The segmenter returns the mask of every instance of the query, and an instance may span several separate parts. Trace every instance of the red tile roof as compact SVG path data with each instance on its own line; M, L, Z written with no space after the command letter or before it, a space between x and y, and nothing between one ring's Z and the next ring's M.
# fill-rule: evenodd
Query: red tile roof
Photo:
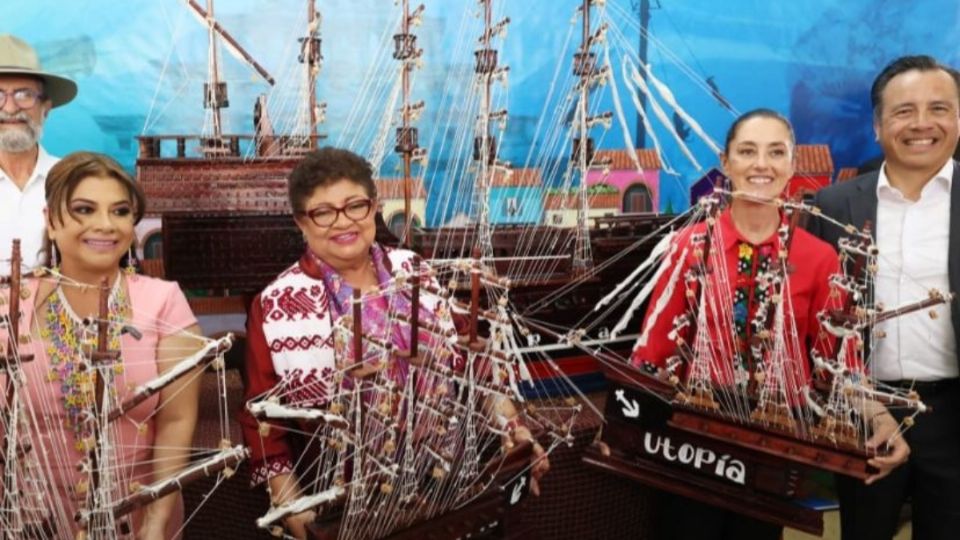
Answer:
M511 170L509 175L498 170L493 176L492 187L533 187L540 186L542 182L540 170L536 168L522 168Z
M595 160L599 160L610 159L612 162L610 166L610 170L634 170L635 166L627 150L599 150L595 152ZM645 170L658 170L662 168L662 164L655 150L651 149L637 149L636 153L640 166Z
M374 180L376 187L378 196L381 200L390 199L404 199L402 178L379 178ZM422 179L412 179L411 194L412 198L417 199L426 199L426 193Z
M839 170L836 177L836 182L838 183L846 181L858 176L858 169L855 167L844 167Z
M562 208L571 209L575 209L577 204L577 194L548 193L545 197L544 204L544 208L548 210L558 210ZM588 203L591 209L620 209L621 201L619 193L602 193L588 196Z
M796 150L795 175L821 175L832 176L834 171L834 166L830 150L828 145L818 144L813 144L809 145L797 145Z

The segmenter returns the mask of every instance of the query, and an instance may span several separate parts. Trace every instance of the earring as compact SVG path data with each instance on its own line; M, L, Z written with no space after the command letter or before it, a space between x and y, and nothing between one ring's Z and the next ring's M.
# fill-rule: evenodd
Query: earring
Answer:
M50 266L51 270L55 273L59 273L60 267L59 269L58 250L55 243L51 239L50 250Z
M128 253L127 258L126 265L124 270L127 275L132 275L136 274L137 270L137 261L134 249L132 245L128 249Z

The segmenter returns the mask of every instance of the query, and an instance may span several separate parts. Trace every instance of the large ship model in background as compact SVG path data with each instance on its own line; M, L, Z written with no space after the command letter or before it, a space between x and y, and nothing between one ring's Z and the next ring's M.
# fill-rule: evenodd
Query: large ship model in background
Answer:
M139 137L139 154L136 165L136 175L150 201L147 217L147 227L158 229L158 219L163 219L163 268L147 268L148 272L163 274L179 281L185 287L222 291L253 292L266 285L303 246L294 235L286 195L286 176L304 153L316 147L319 137L315 128L322 120L325 105L317 102L314 92L308 92L297 116L298 121L289 134L276 136L272 131L265 95L260 97L255 106L255 130L253 135L236 135L224 133L221 110L229 105L227 83L221 79L220 43L272 86L276 81L214 18L214 2L208 0L205 9L192 0L186 0L186 6L206 27L209 35L208 78L203 87L203 106L207 110L208 132L203 135L146 135ZM322 66L321 43L318 35L320 21L313 2L307 2L308 34L300 40L303 85L311 89Z
M392 145L402 166L399 180L377 179L382 192L403 193L401 220L378 228L381 242L411 247L428 259L441 261L471 257L475 248L497 274L511 280L513 311L555 329L580 327L591 306L646 255L671 218L650 212L620 213L631 207L603 189L613 166L632 171L633 178L648 178L644 168L661 166L658 140L654 150L597 150L594 133L616 121L625 129L627 147L633 146L616 89L620 72L635 104L648 99L655 108L655 117L673 129L668 113L653 101L653 88L659 89L674 112L703 133L632 50L620 69L611 62L607 36L612 24L603 2L583 1L580 6L579 45L573 47L571 78L558 77L552 111L545 106L540 138L544 150L533 152L522 169L500 160L498 150L507 115L494 86L507 80L508 68L500 64L493 42L505 33L510 18L494 22L492 2L479 2L482 26L471 81L458 82L471 89L464 101L473 118L459 122L451 153L460 155L448 170L430 169L415 122L428 105L410 100L413 76L423 59L413 30L425 8L405 9L391 43L398 76L384 104L357 99L361 112L351 111L351 119L363 118L378 131L367 141L339 144L368 157L377 171L383 166L386 148ZM215 20L212 0L204 7L188 0L185 6L201 20L209 33L208 78L203 90L207 117L205 135L140 135L136 173L150 200L147 220L140 231L162 230L162 263L147 260L148 270L179 281L183 287L233 298L194 300L196 306L223 306L242 311L244 301L237 296L255 293L301 253L303 241L293 225L285 193L286 176L300 157L325 137L316 133L326 109L314 92L322 61L319 14L313 2L306 1L307 33L300 40L296 81L280 79L279 85L296 84L299 106L281 133L273 128L266 95L256 100L253 135L226 134L219 114L228 104L226 83L220 75L219 43L271 85L275 79ZM524 330L536 378L556 379L555 367L590 389L600 382L595 359L538 332ZM423 190L435 195L427 204L443 206L448 215L468 209L469 225L420 227L412 203ZM597 93L612 88L616 113L600 111ZM601 320L593 343L611 347ZM536 222L509 219L534 207ZM611 345L624 352L633 338L626 335ZM422 188L426 181L445 186L437 191ZM542 184L553 177L552 189L544 196ZM532 183L540 184L538 194L521 188ZM645 188L647 210L652 189ZM371 107L387 111L378 115L370 112ZM649 118L642 118L652 136ZM568 158L556 158L565 148Z

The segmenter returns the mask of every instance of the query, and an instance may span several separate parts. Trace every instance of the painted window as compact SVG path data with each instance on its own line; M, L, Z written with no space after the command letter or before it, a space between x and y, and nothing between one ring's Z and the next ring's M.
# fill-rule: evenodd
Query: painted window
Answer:
M505 199L505 212L507 216L512 217L517 217L520 213L520 205L518 199L515 197L509 197Z
M640 182L632 185L625 191L623 199L623 210L625 213L648 212L654 211L653 206L653 201L651 193L648 187Z

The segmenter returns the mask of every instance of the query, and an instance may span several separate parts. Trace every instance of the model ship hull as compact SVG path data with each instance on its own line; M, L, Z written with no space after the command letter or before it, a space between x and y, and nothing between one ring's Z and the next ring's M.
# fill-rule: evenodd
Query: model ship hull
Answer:
M287 201L287 176L300 159L292 156L274 158L260 157L244 159L238 156L222 158L179 158L153 157L152 152L146 157L140 157L136 162L137 180L144 189L148 202L147 215L158 217L169 212L207 213L212 212L235 212L245 214L290 214L289 205Z
M868 457L863 451L798 439L785 433L739 423L712 413L677 405L673 402L676 392L672 387L632 367L604 368L609 385L605 416L607 421L598 444L588 449L584 461L605 471L620 475L660 489L763 520L784 525L815 534L822 534L822 515L817 511L799 504L803 479L815 468L862 478L873 472L866 462Z
M384 537L385 540L445 540L459 538L513 540L535 540L539 537L514 509L528 496L530 477L528 467L532 449L528 444L517 448L505 458L492 483L484 492L478 494L468 503L460 508L418 523ZM331 511L307 527L310 540L337 540L341 535L341 515ZM410 512L416 512L416 505L411 505Z

